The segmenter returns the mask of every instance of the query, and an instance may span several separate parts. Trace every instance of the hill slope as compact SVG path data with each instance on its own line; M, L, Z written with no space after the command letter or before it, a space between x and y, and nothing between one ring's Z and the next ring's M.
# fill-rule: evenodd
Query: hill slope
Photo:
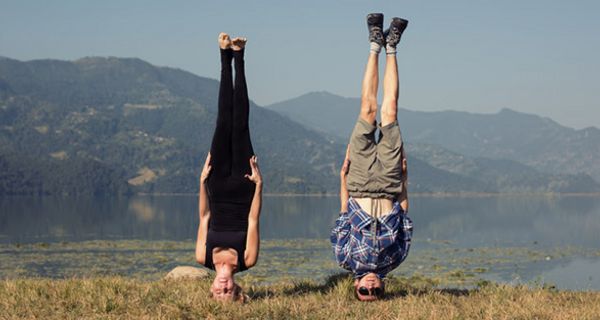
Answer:
M31 170L35 161L67 163L64 168L67 175L70 164L80 161L95 161L111 172L122 174L120 181L130 181L132 191L153 192L191 192L197 189L197 180L200 165L208 151L216 117L218 81L200 77L181 70L156 67L138 59L100 58L85 58L73 62L46 60L23 62L7 59L0 60L0 153L14 160L4 162L12 168L4 173L18 172L17 164L22 164L22 170L35 177L34 181L40 181L32 193L74 193L64 189L50 186L46 169ZM322 192L334 187L334 167L342 156L342 149L316 133L271 111L252 105L250 122L254 145L267 180L269 192ZM19 181L13 177L13 190L18 187ZM116 192L119 188L113 188L106 193ZM83 193L98 192L86 189Z
M587 174L600 181L600 155L600 130L594 127L578 130L562 126L550 119L505 109L495 114L476 114L455 111L429 112L412 111L400 108L398 115L404 136L409 143L436 145L467 156L514 160L546 173ZM326 92L312 92L296 98L274 104L267 107L302 123L309 127L320 130L346 140L352 129L351 124L355 121L360 105L360 99L340 97Z
M73 61L41 60L25 62L4 58L0 60L0 194L87 194L145 192L197 192L199 170L210 145L217 109L218 82L176 69L154 66L139 59L105 58L92 57ZM337 193L338 166L343 157L344 146L325 134L310 129L275 112L252 104L250 121L253 143L259 157L268 192L319 193ZM588 191L600 189L588 176L562 176L542 174L526 166L475 158L462 159L441 148L421 148L415 153L410 143L410 190L420 192L466 191L471 192L522 191ZM355 120L355 111L343 113ZM431 161L441 154L444 161ZM340 131L350 122L340 122ZM329 115L329 109L324 110L319 115ZM413 135L404 131L410 142ZM338 100L334 95L331 105Z

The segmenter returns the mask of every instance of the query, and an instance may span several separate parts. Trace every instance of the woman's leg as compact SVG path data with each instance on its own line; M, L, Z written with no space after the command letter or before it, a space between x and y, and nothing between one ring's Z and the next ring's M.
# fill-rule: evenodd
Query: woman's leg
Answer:
M215 131L213 137L211 148L211 158L212 174L221 177L227 176L231 174L232 158L232 152L231 148L232 134L233 106L233 85L232 68L231 64L233 56L233 52L230 48L223 49L223 41L225 36L228 41L229 36L222 34L218 36L221 44L221 77L218 102L218 112Z
M233 158L232 173L238 175L242 176L251 172L249 161L250 157L254 155L249 129L249 101L245 73L244 51L245 39L239 38L233 39L234 49L233 53L235 70L235 86L233 98L233 117L232 146ZM234 50L237 48L241 50Z

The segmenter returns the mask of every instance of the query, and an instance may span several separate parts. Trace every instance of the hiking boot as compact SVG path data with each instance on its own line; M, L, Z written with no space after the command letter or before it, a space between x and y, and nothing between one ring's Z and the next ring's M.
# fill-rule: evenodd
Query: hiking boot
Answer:
M406 28L409 20L402 19L395 16L391 21L389 29L384 32L385 36L385 40L387 45L395 48L398 43L400 42L401 36L403 32Z
M383 47L385 44L385 40L383 34L383 21L384 17L382 13L372 13L367 15L367 24L369 32L369 42L374 42L378 44Z

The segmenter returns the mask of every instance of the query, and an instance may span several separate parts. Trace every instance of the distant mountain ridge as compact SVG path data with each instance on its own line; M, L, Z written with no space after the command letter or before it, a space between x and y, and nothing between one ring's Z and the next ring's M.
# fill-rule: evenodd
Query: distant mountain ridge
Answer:
M577 130L565 127L550 119L505 109L495 114L477 114L455 111L425 112L408 110L400 107L398 118L406 141L413 144L431 144L471 157L482 157L492 159L508 159L522 163L543 172L554 174L588 174L600 182L600 156L600 130L594 127ZM344 139L348 137L352 129L351 123L355 121L360 105L360 98L345 98L326 92L312 92L293 99L273 104L266 107L298 121L307 126Z
M50 182L55 179L50 168L30 164L35 163L68 163L82 161L95 161L108 171L96 173L101 176L123 173L119 181L130 181L131 192L195 192L200 166L208 151L213 132L217 109L218 81L197 76L181 70L154 66L139 59L103 58L93 57L74 61L40 60L25 62L9 59L0 60L0 160L4 159L5 171L0 173L0 178L10 176L1 193L9 193L13 190L30 190L34 193L78 193ZM252 104L250 122L254 146L269 184L265 186L268 192L323 192L334 188L336 166L344 150L319 135L275 113ZM20 172L38 183L33 186L19 185L14 172ZM122 192L122 188L114 186L103 191L107 193ZM87 188L80 193L102 193L101 190ZM60 167L64 175L71 175L67 165Z
M141 192L162 193L197 192L199 171L209 147L217 111L218 81L198 76L182 70L155 66L137 58L89 57L74 61L40 60L24 62L8 58L0 59L0 194L106 194ZM311 121L311 113L289 118L251 103L250 123L253 142L264 175L266 191L274 193L336 193L339 187L338 172L345 148L342 140L334 137L326 123L313 131L302 122ZM410 192L589 192L600 190L600 186L586 175L567 175L541 174L529 167L507 162L469 156L464 159L438 146L430 148L419 147L413 150L412 137L417 137L420 132L410 132L401 120L410 152ZM314 105L322 107L314 113L339 130L351 130L358 110L346 110L353 99L331 96L325 109L316 96ZM330 119L339 110L336 106L346 106L335 120Z

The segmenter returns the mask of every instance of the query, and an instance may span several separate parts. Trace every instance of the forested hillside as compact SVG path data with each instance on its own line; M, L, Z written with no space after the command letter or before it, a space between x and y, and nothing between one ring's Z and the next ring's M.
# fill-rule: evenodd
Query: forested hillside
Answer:
M143 192L154 193L184 193L197 192L200 167L208 151L216 117L218 81L197 76L182 70L155 66L138 59L92 57L72 61L40 60L24 62L0 57L0 194L122 194ZM338 108L353 101L331 95L326 104L319 103L320 96L313 96L302 112L309 120L299 117L290 118L252 103L250 121L253 142L264 176L266 191L272 193L338 193L338 172L345 148L343 139L335 137L337 130L351 129L356 111L346 112L352 119L347 122L333 121L328 118ZM600 189L597 183L587 175L551 174L514 161L462 155L435 144L426 145L423 132L417 131L404 121L405 116L401 114L405 142L409 142L410 191L417 192L593 192ZM316 125L309 122L316 116L329 122ZM319 110L310 107L319 106Z

